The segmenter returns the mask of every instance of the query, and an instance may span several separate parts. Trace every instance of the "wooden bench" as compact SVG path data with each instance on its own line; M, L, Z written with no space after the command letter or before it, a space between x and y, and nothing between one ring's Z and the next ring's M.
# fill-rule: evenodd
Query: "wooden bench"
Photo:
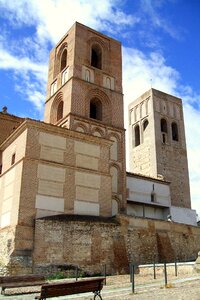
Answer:
M31 286L37 286L41 285L45 283L45 279L44 275L40 275L34 274L36 275L30 274L26 274L28 275L7 276L1 276L0 279L0 285L2 289L1 292L1 294L5 294L5 289L8 288L13 288Z
M56 297L60 296L76 294L89 292L93 292L94 294L94 299L99 299L103 300L100 293L103 287L103 281L105 280L104 276L99 278L82 280L78 281L68 282L53 283L49 283L42 285L41 290L40 296L35 297L35 299L45 300L47 298Z

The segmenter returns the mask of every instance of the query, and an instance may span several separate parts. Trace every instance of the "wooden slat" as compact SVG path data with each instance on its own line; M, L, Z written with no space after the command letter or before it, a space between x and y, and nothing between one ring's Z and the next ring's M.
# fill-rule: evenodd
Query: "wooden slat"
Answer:
M45 279L44 275L34 275L30 274L32 275L26 275L10 276L1 276L0 279L0 284L2 283L19 282L23 281L24 282L28 282L41 281L45 281Z
M40 297L37 297L37 299L50 298L50 297L59 296L69 295L82 293L89 292L94 292L99 291L103 288L103 284L104 278L94 278L96 279L81 280L83 281L68 282L44 284L41 289L41 293Z
M36 274L37 275L29 274L27 275L9 276L1 276L0 279L0 285L2 288L1 294L2 293L4 293L6 288L13 288L31 286L37 286L41 285L45 283L45 279L44 275L40 275Z
M38 281L36 282L19 282L9 283L5 283L1 284L1 287L4 288L18 287L33 286L37 286L37 285L39 286L44 284L46 282L44 281Z

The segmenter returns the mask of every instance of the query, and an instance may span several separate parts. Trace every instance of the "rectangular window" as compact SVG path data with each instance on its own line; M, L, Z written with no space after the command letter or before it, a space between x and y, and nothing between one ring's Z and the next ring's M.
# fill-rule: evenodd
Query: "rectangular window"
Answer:
M0 164L0 174L2 174L2 164Z
M57 90L57 80L51 84L51 93L50 91L51 97Z
M67 83L68 78L68 68L64 70L62 74L62 86L66 81Z
M16 156L15 152L12 156L11 160L11 164L12 166L15 162L15 158Z

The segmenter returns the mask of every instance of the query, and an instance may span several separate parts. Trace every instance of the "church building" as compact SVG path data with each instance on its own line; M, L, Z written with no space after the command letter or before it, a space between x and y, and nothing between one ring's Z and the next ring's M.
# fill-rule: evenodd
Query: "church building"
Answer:
M169 255L169 260L174 258L176 251L171 244L171 236L168 240L170 251L161 249L166 240L157 230L164 227L167 235L171 225L179 235L181 226L189 231L197 225L195 211L191 209L187 156L182 105L181 99L153 89L148 91L129 105L129 139L131 172L126 172L126 161L123 94L122 89L122 59L120 42L76 22L50 53L44 121L39 121L10 115L5 106L0 115L0 273L30 273L48 270L48 266L75 265L97 271L102 263L106 263L110 258L110 272L124 272L130 260L139 256L139 250L134 249L134 232L128 241L127 236L132 231L127 227L140 228L145 225L147 236L149 226L156 231L152 234L152 256L149 260L155 258L159 261ZM185 257L194 257L197 246L194 242L192 250L188 249ZM95 248L104 251L104 256L95 252ZM141 262L147 262L149 258L145 254ZM185 242L179 238L180 250ZM193 229L195 234L200 235L199 230ZM132 246L128 247L129 241Z

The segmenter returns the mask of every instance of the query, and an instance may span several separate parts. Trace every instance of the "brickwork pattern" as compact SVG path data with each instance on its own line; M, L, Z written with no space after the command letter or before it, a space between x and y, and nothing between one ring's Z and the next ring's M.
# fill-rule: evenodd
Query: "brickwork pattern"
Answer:
M172 205L187 208L191 208L190 192L188 171L187 154L184 128L182 102L181 99L175 97L153 89L151 89L133 102L129 107L130 124L129 129L130 162L131 171L144 175L148 175L154 177L161 175L170 183ZM138 124L140 127L140 143L136 147L134 144L134 129ZM172 139L172 124L175 122L178 128L178 141ZM167 125L165 134L161 130L161 119L165 120ZM148 119L148 126L144 131L143 123L145 119ZM163 135L165 135L165 141L163 141ZM146 130L148 134L146 137Z
M0 144L12 133L13 133L16 128L22 123L24 119L19 117L14 116L9 114L4 114L0 112Z
M37 220L36 225L34 259L34 268L45 268L45 266L65 265L66 264L77 265L85 270L97 273L102 269L102 264L108 264L108 272L119 273L127 272L129 262L134 262L136 265L162 261L172 262L176 259L180 261L194 260L200 247L200 229L195 227L161 221L146 220L132 217L118 216L117 221L119 224L112 223L107 223L92 221L73 221L67 220L63 221L46 219Z

